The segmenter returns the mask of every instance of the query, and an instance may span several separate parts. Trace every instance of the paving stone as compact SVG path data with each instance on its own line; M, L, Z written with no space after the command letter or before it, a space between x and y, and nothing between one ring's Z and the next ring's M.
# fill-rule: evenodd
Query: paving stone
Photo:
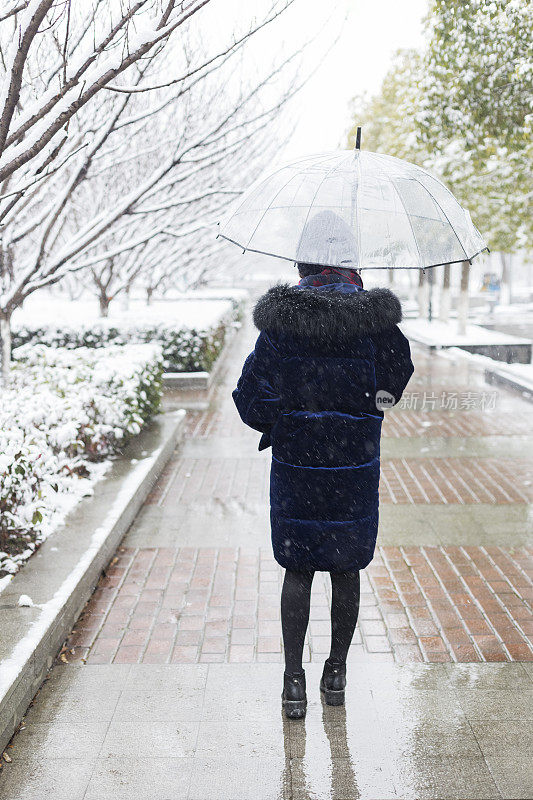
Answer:
M97 763L87 788L84 800L102 800L102 798L114 798L118 800L131 800L132 796L139 800L163 800L163 798L177 798L186 797L193 765L193 759L185 758L158 758L149 753L149 757L109 757L101 760Z
M408 759L401 759L392 775L400 797L421 800L456 800L460 798L487 800L495 799L501 796L487 764L482 755L474 757L448 756L440 755L437 760L433 755L414 754Z
M528 690L523 688L519 691L502 688L494 690L474 690L463 688L457 688L454 693L469 720L514 720L519 719L531 721L533 726L533 690Z
M290 778L283 755L277 758L259 755L249 756L220 756L216 757L195 757L193 771L187 800L251 800L289 800Z
M27 722L15 738L13 747L9 749L9 754L14 763L21 763L29 767L33 760L45 756L47 760L56 759L62 761L74 759L92 761L97 757L107 732L109 724L106 719L91 723L78 723L56 722L52 725L48 722L34 723Z
M0 774L0 800L42 800L48 797L52 797L56 800L85 800L85 793L96 762L86 757L79 759L48 759L41 757L10 764L5 767ZM106 795L100 795L99 800Z
M156 754L158 758L181 758L194 755L197 745L197 738L200 725L200 708L197 708L195 718L177 719L175 714L170 714L168 719L157 718L149 713L128 716L117 714L107 731L99 753L99 762L112 758L133 758L141 760L148 755ZM167 698L167 707L173 709Z

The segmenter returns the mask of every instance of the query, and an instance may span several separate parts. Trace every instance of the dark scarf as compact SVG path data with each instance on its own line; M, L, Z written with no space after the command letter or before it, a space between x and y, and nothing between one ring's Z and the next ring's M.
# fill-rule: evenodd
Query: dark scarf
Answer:
M308 286L320 286L335 282L345 282L354 284L363 289L363 283L360 275L356 270L349 268L341 268L325 267L320 273L312 274L305 277L300 280L298 285L305 287Z

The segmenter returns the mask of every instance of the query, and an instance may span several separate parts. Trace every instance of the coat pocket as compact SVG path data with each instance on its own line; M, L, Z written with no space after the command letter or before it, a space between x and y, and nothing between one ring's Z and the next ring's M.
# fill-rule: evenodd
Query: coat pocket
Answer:
M295 411L281 413L272 432L273 455L281 461L298 466L328 467L345 466L360 466L379 456L382 417L365 413L354 414L337 411Z
M368 462L359 466L339 467L335 468L299 466L281 461L273 456L270 479L271 512L282 517L305 520L344 521L367 517L377 511L379 500L378 492L380 471L379 458L375 458Z

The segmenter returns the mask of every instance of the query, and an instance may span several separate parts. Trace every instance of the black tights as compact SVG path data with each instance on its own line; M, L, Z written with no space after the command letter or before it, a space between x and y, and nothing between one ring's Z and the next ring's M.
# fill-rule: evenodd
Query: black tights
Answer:
M301 572L286 570L281 597L281 614L285 659L285 668L287 673L299 672L302 668L302 656L306 632L309 620L311 587L314 575L313 571ZM360 590L359 571L330 573L332 586L331 629L331 641L330 660L345 663L355 629L359 612Z

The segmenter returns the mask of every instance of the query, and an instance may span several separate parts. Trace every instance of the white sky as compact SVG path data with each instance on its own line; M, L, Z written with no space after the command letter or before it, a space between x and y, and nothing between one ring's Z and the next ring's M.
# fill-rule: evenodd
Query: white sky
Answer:
M350 101L355 95L367 92L371 94L378 90L395 51L400 48L422 46L422 20L427 10L428 0L341 0L337 4L341 15L345 8L348 15L339 40L306 88L298 105L302 105L297 128L284 156L290 158L345 146L344 137L350 122ZM310 30L321 22L326 4L321 0L304 0L304 4L298 1L297 17L305 18Z
M312 38L311 47L306 50L301 77L320 64L303 90L290 104L296 123L296 129L290 143L279 155L282 161L313 153L345 147L345 137L350 121L350 101L356 95L364 93L373 94L378 90L395 51L401 48L420 47L423 42L423 18L427 11L429 0L294 0L293 4L273 23L254 36L246 49L245 69L262 77L272 64L278 64ZM263 19L270 9L271 0L213 0L207 7L202 22L202 36L214 48L227 41L229 35L242 33L248 28L252 19ZM321 59L340 33L337 41L321 64Z

